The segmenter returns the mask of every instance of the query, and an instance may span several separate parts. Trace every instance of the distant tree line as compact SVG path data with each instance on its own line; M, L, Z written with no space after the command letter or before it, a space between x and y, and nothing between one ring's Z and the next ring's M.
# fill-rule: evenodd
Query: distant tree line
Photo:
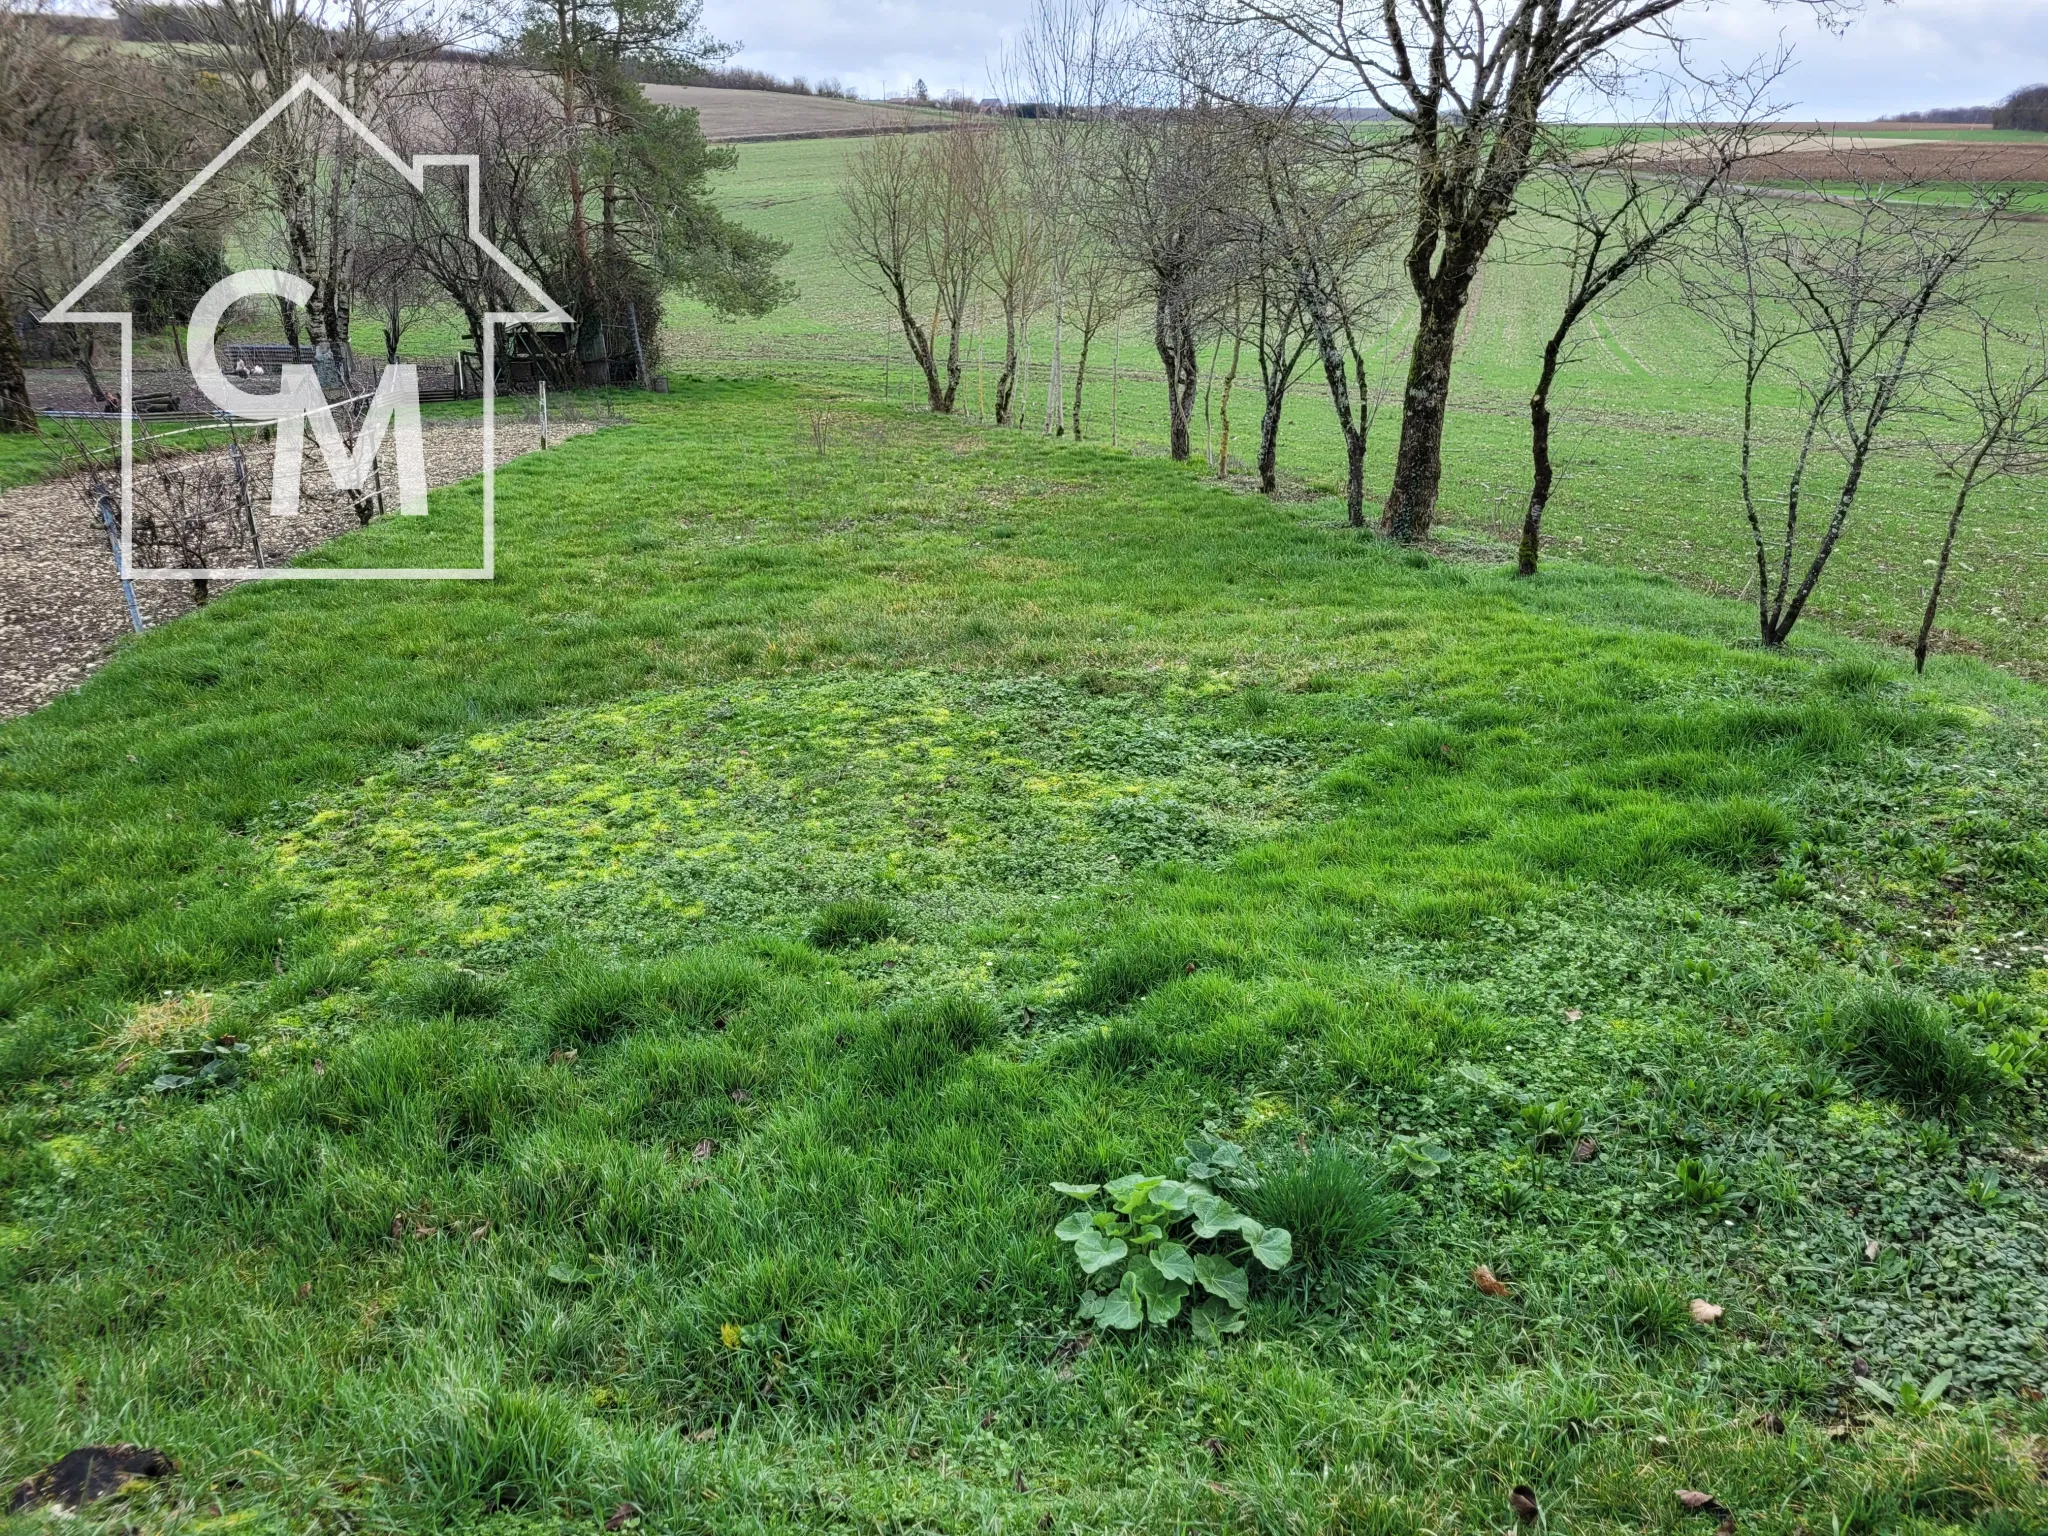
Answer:
M2048 85L2036 85L2014 93L1993 113L1990 119L1994 128L2048 133Z

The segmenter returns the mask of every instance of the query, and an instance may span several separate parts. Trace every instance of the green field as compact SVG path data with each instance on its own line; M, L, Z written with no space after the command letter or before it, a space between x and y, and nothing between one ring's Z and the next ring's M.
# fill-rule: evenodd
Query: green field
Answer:
M1736 489L1737 386L1704 323L1644 288L1600 313L1558 390L1559 488L1544 525L1558 553L1670 576L1705 592L1734 596L1748 589L1754 568ZM885 311L838 267L827 247L836 212L836 175L857 140L741 146L739 170L721 184L727 209L793 245L789 268L803 292L796 304L763 320L722 323L684 303L671 316L668 366L677 371L817 378L905 399L917 379ZM1505 246L1482 280L1455 378L1458 406L1449 430L1444 487L1446 538L1490 550L1518 531L1529 484L1526 400L1556 308L1557 273ZM1943 607L1947 644L2037 677L2048 676L2048 484L2036 478L1991 487L1968 519ZM1835 629L1895 645L1915 632L1949 499L1947 483L1902 442L1868 487L1811 612ZM1133 313L1121 338L1091 356L1084 434L1110 437L1112 353L1128 377L1117 388L1117 441L1140 451L1164 452L1165 402L1146 317ZM1325 401L1310 381L1288 406L1281 464L1302 491L1322 493L1341 485L1342 444ZM2003 277L2018 314L2031 314L2048 245L2048 224L2013 224L2005 236ZM1233 472L1255 447L1259 405L1254 360L1245 357L1234 403ZM1412 312L1395 309L1382 347L1384 397L1398 397ZM1398 434L1397 412L1385 412L1373 427L1368 489L1384 488ZM1029 429L1041 427L1048 325L1034 335L1034 405L1023 412ZM1212 458L1220 428L1211 389L1204 431ZM972 375L963 393L971 407L980 396Z
M1791 657L1748 648L1748 613L1664 580L1560 561L1538 583L1357 537L1325 502L1269 501L1203 484L1194 467L943 420L814 386L696 382L499 476L500 579L422 588L249 586L128 646L90 685L0 730L0 1469L17 1479L74 1445L124 1440L165 1448L177 1477L96 1508L88 1528L161 1531L656 1531L1497 1532L1521 1483L1559 1532L1710 1531L1677 1491L1707 1491L1749 1532L2036 1533L2047 1519L2041 1091L2048 767L2039 690L1968 659L1911 682L1880 654L1814 628ZM1244 1145L1263 1179L1241 1204L1294 1235L1291 1265L1251 1278L1245 1331L1204 1342L1180 1321L1128 1335L1085 1322L1053 1184L1165 1173L1201 1131ZM340 543L344 560L440 564L470 536L474 483Z

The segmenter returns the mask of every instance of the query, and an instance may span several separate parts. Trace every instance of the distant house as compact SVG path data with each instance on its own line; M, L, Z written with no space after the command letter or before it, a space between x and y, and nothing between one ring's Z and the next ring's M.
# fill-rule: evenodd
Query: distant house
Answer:
M2014 93L1991 115L1993 127L1999 129L2048 132L2048 85L2036 85Z

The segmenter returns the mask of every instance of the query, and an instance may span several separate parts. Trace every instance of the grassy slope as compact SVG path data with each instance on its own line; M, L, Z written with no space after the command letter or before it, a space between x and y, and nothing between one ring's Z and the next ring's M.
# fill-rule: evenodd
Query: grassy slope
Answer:
M1948 1128L1853 1084L1813 1031L1829 1000L1876 970L1932 992L2039 986L2041 705L2033 689L1961 663L1912 692L1866 661L1741 650L1742 614L1660 582L1561 564L1536 586L1362 543L1310 508L1218 493L1179 468L759 385L699 385L500 478L501 579L428 589L249 588L130 647L82 692L0 730L0 1084L0 1476L94 1439L163 1444L183 1470L145 1525L206 1529L214 1505L256 1528L575 1528L628 1499L659 1529L1497 1529L1506 1487L1531 1482L1559 1530L1679 1529L1677 1487L1714 1491L1750 1530L2035 1529L2048 1514L2026 1458L2043 1414L2011 1393L2042 1382L2041 1187L2007 1168L2003 1195L1981 1201L2001 1140L2037 1122L2032 1099ZM1249 1334L1224 1346L1087 1338L1045 1183L1158 1167L1205 1121L1275 1157L1325 1137L1379 1159L1397 1131L1441 1140L1450 1168L1411 1191L1400 1241L1349 1290L1262 1289ZM1852 1356L1890 1383L1952 1369L1964 1407L1893 1420L1848 1387ZM846 951L804 941L822 902L858 892L890 903L900 935ZM1584 1164L1532 1147L1518 1106L1567 1100L1600 1144ZM252 1047L213 1091L145 1086L224 1032ZM461 517L352 538L352 557L426 564ZM1688 1155L1736 1188L1723 1210L1688 1206L1673 1178ZM1465 1277L1482 1261L1515 1291L1489 1301ZM1718 1328L1684 1319L1692 1295L1728 1306Z
M1697 588L1732 596L1748 588L1754 568L1738 498L1734 447L1739 397L1707 327L1640 291L1604 309L1559 389L1559 491L1546 520L1546 534L1563 553L1670 575ZM803 290L801 302L764 320L719 324L694 305L678 304L670 319L670 368L725 373L777 370L789 376L829 375L879 390L887 357L893 394L902 399L912 370L884 309L848 278L829 253L837 171L858 141L742 146L739 171L720 188L727 207L750 225L793 243L789 269ZM1444 497L1451 532L1512 541L1529 485L1526 400L1556 307L1554 273L1503 248L1484 276L1457 367L1458 410L1449 428ZM1944 611L1951 646L2048 676L2048 540L2043 537L2043 481L2034 478L1991 488L1967 521ZM1946 519L1947 485L1910 454L1884 463L1866 491L1812 610L1827 624L1893 644L1917 630L1926 571ZM1343 450L1326 403L1310 381L1287 410L1281 467L1316 488L1340 483ZM1149 380L1119 390L1119 437L1124 444L1162 452L1165 436L1163 389L1138 316L1121 344L1122 368L1143 368ZM2015 225L2010 232L2014 292L2022 313L2031 313L2033 283L2048 225ZM1245 357L1237 395L1233 460L1246 459L1254 447L1258 407L1255 360ZM1113 337L1092 355L1086 431L1107 438L1110 407L1107 370ZM1383 395L1398 391L1410 304L1380 350ZM1399 429L1391 412L1375 424L1369 484L1385 484ZM1027 426L1041 424L1049 326L1038 327ZM1220 429L1211 400L1210 452Z

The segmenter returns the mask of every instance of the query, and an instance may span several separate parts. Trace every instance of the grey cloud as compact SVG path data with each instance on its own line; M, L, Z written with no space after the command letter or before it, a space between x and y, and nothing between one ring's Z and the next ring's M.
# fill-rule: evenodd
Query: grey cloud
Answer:
M1900 0L1895 4L1873 3L1845 35L1832 36L1816 26L1799 5L1772 6L1768 0L1729 0L1690 12L1684 26L1706 56L1740 60L1771 46L1781 33L1797 47L1799 62L1789 88L1805 116L1850 119L1935 106L1978 104L2048 77L2048 0ZM922 77L934 92L955 88L986 95L993 61L1025 20L1022 0L711 0L705 16L715 33L744 41L743 62L784 75L835 76L870 94L895 93Z

